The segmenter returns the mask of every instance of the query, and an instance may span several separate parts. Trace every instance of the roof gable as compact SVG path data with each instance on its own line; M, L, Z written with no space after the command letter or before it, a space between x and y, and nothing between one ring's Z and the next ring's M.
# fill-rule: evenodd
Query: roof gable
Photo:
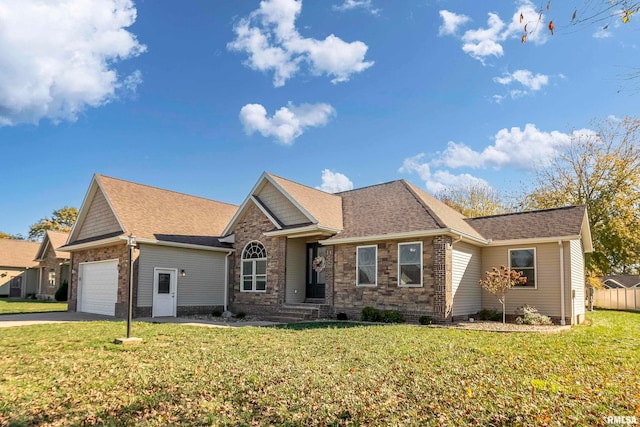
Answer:
M96 217L108 220L117 220L118 227L115 233L110 233L108 228L102 228L103 236L132 234L140 239L159 240L170 242L211 246L219 244L215 236L220 236L225 226L233 216L238 207L234 205L118 179L101 175L95 175L78 217L78 221L69 240L70 244L84 238L95 237L95 232L83 234L92 209L93 201L97 194L102 194L109 210L103 205L101 214ZM101 200L98 195L96 200Z
M40 243L36 242L26 241L11 239L0 239L0 267L28 268L35 267L39 264L35 260L37 252L40 247Z
M342 228L342 201L341 197L331 194L264 172L241 205L234 217L224 230L224 235L232 233L236 225L243 217L250 204L255 204L271 221L276 229L291 228L312 224L337 231Z
M38 250L35 260L41 260L46 259L47 251L51 250L55 252L55 257L59 259L70 259L70 252L58 250L56 249L64 245L69 236L70 233L58 231L47 230Z

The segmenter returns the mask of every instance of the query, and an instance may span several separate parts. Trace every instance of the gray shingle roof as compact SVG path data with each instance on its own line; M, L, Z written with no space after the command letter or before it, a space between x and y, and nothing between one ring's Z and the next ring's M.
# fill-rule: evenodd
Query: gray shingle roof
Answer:
M574 236L580 235L586 210L586 206L571 206L560 208L514 213L467 219L466 222L479 232L483 237L496 241L503 240L526 239Z
M464 221L464 217L438 200L404 180L390 182L343 192L336 194L342 198L344 227L342 232L328 239L328 241L341 239L388 235L420 231L455 229L475 237L481 238L477 232Z

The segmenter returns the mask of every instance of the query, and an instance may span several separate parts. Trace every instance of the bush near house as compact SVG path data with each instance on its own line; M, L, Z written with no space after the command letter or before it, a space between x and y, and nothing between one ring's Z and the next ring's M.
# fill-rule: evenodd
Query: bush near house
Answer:
M367 322L397 323L403 323L404 319L401 313L395 310L386 310L382 311L372 307L365 307L361 312L361 320Z
M517 324L540 325L553 325L551 318L538 312L538 311L535 307L527 305L522 306L517 309L518 314L523 314L515 319Z

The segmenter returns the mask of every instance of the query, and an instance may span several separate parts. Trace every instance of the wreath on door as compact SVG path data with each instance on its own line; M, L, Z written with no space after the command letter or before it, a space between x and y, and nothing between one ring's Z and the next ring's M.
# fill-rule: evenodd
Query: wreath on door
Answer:
M312 266L314 271L318 273L322 272L324 270L325 266L325 258L322 256L318 256L313 259Z

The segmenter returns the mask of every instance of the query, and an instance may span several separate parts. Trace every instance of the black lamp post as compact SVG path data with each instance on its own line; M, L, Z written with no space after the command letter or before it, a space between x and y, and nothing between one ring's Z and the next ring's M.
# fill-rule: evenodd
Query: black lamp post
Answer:
M129 266L128 289L128 302L127 325L127 339L131 338L131 325L132 321L133 301L133 252L137 244L135 235L129 235L127 238L129 250Z

